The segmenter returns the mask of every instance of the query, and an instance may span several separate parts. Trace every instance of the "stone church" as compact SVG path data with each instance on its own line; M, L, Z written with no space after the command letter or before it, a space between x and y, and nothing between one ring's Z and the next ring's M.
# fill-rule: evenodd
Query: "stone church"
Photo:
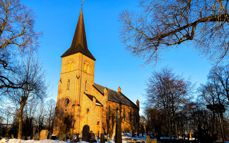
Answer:
M60 77L58 85L58 92L54 124L53 134L57 136L65 134L71 135L76 134L82 134L82 130L85 125L89 126L91 131L98 135L101 133L107 134L110 136L114 135L115 130L117 121L119 118L121 122L121 128L122 132L137 132L138 127L139 123L139 102L137 99L136 104L131 101L128 97L123 94L119 86L116 91L96 83L95 84L94 78L94 74L95 58L88 48L87 43L86 35L84 23L83 13L81 9L75 33L70 48L61 56L62 62Z

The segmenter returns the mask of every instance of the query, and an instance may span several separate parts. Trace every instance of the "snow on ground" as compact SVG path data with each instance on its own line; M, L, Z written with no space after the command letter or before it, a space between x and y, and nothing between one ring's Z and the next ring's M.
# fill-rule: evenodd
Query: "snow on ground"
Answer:
M0 143L69 143L67 142L62 141L50 140L25 140L11 139L10 140L2 139L1 141L0 139ZM108 143L116 143L113 141L107 141L109 142L105 142ZM124 140L123 139L123 143L128 143L128 141ZM82 141L79 143L88 143L86 142L82 142Z
M5 140L7 139L2 139L1 141L0 139L0 143L67 143L63 141L48 140L25 140L13 139Z
M69 142L54 140L47 140L49 139L43 140L25 140L13 139L5 140L7 139L2 139L1 138L0 143L69 143ZM86 143L88 142L80 141L82 142L78 142L81 143ZM113 142L106 142L109 143L116 143L112 141Z
M0 140L0 143L69 143L69 142L54 140L47 140L49 139L43 140L24 140L14 139L10 139L8 140L3 138L3 139ZM145 137L139 138L141 137L137 137L133 138L135 137L122 136L123 142L123 143L127 143L131 141L144 141L145 139ZM107 141L109 142L105 142L108 143L116 143L113 141ZM86 143L88 142L84 142L82 141L79 143ZM97 142L99 143L99 141Z
M69 142L54 140L47 140L49 139L43 140L25 140L13 139L5 140L7 139L2 139L1 141L0 139L0 143L71 143ZM89 142L80 141L82 142L78 142L81 143L87 143ZM112 141L113 142L108 141L110 142L105 142L108 143L116 143Z

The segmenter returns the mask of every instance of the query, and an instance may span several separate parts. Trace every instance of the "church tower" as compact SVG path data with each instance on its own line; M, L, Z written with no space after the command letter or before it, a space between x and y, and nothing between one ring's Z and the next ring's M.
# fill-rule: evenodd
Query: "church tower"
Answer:
M85 96L82 95L91 90L90 88L93 87L94 81L94 70L95 58L88 49L86 35L84 23L84 19L82 10L80 10L80 14L78 20L77 26L74 35L70 48L61 56L62 60L61 70L60 77L58 85L58 93L54 125L54 134L59 135L62 133L68 133L73 134L80 133L83 125L82 121L83 121L82 117L87 111L82 110L85 106L84 100Z
M116 115L118 109L122 115L120 115L123 119L121 127L122 127L123 131L133 131L138 129L139 113L139 103L136 105L122 93L120 86L117 91L108 88L104 86L98 84L94 82L94 73L95 59L91 52L89 51L87 43L83 13L81 9L78 20L78 21L70 48L65 51L61 57L61 68L60 77L58 85L58 93L55 114L54 124L53 131L53 135L57 136L61 138L65 135L74 135L78 134L82 135L83 128L89 127L91 131L97 135L108 133L111 135L115 128L114 129L117 120Z

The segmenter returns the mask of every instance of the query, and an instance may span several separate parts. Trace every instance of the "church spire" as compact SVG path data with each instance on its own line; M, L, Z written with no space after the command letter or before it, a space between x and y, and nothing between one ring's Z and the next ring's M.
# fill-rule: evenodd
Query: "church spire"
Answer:
M64 57L80 52L86 56L94 60L95 60L94 56L92 55L87 46L86 32L85 31L84 21L82 9L80 10L80 14L79 16L77 25L74 36L72 42L71 47L60 57Z

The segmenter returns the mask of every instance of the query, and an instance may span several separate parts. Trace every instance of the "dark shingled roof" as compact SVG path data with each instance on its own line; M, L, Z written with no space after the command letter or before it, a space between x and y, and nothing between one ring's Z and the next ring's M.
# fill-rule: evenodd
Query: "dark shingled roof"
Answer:
M122 93L119 93L111 89L107 88L108 91L108 101L110 101L123 104L134 108L139 108L135 105L137 104L135 104ZM94 86L100 93L104 95L104 88L106 88L106 87L100 85L95 83Z
M76 29L72 42L71 47L60 57L65 57L79 52L92 59L95 60L94 56L92 55L87 46L86 32L85 31L84 20L82 11L81 9L80 13Z

